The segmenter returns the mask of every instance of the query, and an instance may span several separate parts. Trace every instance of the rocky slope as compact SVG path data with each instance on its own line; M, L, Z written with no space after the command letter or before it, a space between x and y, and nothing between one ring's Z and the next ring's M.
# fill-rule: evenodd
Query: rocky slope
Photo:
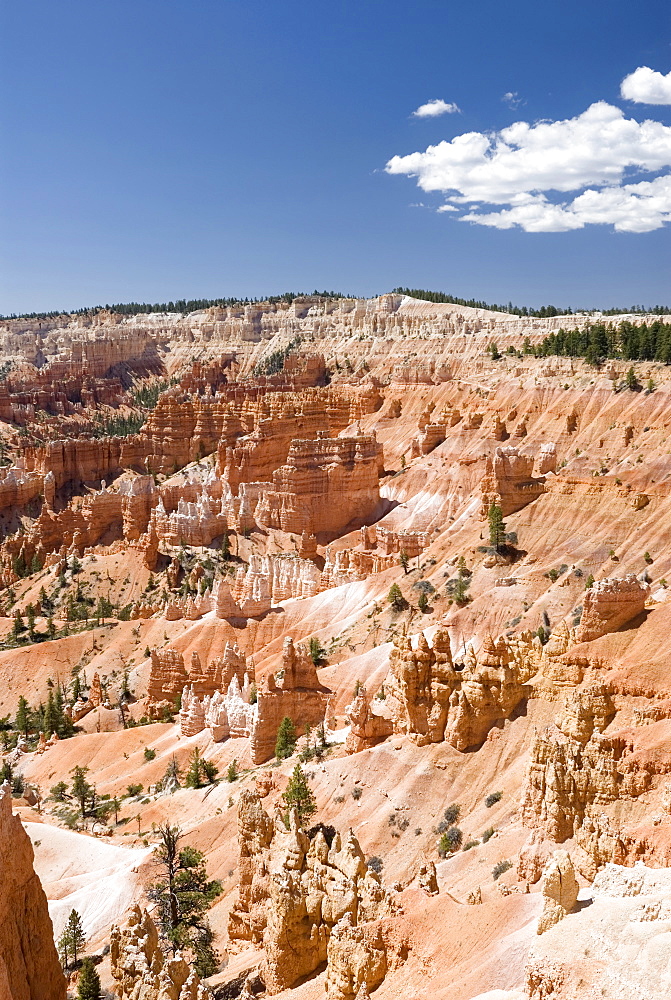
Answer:
M113 934L96 922L87 947L100 949L102 980L121 997L284 996L293 1000L417 997L465 1000L496 990L518 997L662 996L668 985L665 870L671 862L671 692L667 638L671 623L671 378L663 364L637 363L641 392L621 388L629 362L615 360L595 369L579 359L533 357L533 345L562 326L585 325L590 316L533 320L387 295L371 301L308 299L165 316L86 316L6 322L0 346L13 366L0 399L0 432L10 464L0 480L0 711L8 716L5 762L28 786L21 809L41 826L75 824L81 830L52 840L96 836L138 852L117 901ZM200 984L186 956L170 957L145 906L157 827L177 823L223 887L210 912L220 971ZM60 803L48 791L78 766L116 808L80 817L70 791ZM288 814L282 798L299 752L318 810L307 830ZM58 692L78 731L70 738L37 712L23 734L11 730L20 695L43 709ZM85 871L51 880L44 881L60 911L92 895ZM183 786L195 750L220 772L217 784ZM291 718L299 745L284 762L273 759L283 717ZM595 962L574 954L574 941L607 941ZM494 546L487 517L496 504L506 525ZM636 934L631 965L619 961L623 940ZM631 905L632 877L649 903Z

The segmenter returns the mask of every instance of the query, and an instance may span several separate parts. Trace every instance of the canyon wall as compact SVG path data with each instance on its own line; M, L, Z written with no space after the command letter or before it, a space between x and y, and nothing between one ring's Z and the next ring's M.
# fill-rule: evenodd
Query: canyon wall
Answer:
M53 929L43 888L33 868L33 848L18 816L12 815L12 799L9 784L0 787L0 997L4 1000L66 1000L66 983L59 963L53 936Z

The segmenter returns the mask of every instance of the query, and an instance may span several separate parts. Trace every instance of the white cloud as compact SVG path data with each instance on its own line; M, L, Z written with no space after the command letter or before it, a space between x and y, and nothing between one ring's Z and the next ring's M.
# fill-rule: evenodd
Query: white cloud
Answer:
M635 183L635 172L655 173L671 166L671 128L655 121L640 122L626 118L619 108L599 101L574 118L559 121L517 122L497 133L469 132L406 156L393 156L385 166L388 173L415 177L421 190L443 192L451 202L470 207L463 220L499 228L518 226L528 231L563 231L580 228L589 223L611 224L619 231L644 232L664 225L671 211L671 181L668 175ZM547 198L548 192L575 193L573 201L555 204ZM481 212L480 205L503 206L493 213Z
M501 100L512 108L515 109L527 103L519 96L518 92L507 92L502 96Z
M445 114L450 114L458 112L460 110L456 103L447 103L441 99L435 99L429 101L418 108L412 113L413 116L422 118L429 117L436 117Z
M671 71L665 75L646 66L642 66L624 78L621 84L621 97L634 102L652 105L671 105Z

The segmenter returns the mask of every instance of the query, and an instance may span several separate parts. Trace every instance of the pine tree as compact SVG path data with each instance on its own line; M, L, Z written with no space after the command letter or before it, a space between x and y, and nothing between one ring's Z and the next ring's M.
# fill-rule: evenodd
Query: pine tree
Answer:
M24 623L21 615L18 609L15 613L12 628L12 637L16 642L22 633L26 631L26 627Z
M32 604L29 604L27 609L28 629L28 635L31 642L35 642L35 610Z
M309 641L309 654L312 661L315 666L319 666L325 656L326 652L319 639L313 636Z
M212 947L213 935L205 914L211 903L222 891L221 882L208 880L204 855L191 847L179 848L182 832L178 826L172 827L167 822L158 827L159 844L155 851L156 860L163 870L160 878L147 888L148 898L157 903L157 916L161 934L170 944L174 953L178 948L189 948L195 956L194 966L199 975L205 977L213 974L217 967L216 955Z
M86 816L86 806L87 800L91 797L94 792L93 786L86 781L86 775L89 769L78 765L71 771L72 781L71 792L74 798L79 802L82 818Z
M18 702L17 711L15 719L15 729L26 737L27 737L30 726L30 710L28 702L24 696L20 696Z
M198 747L195 747L193 752L189 760L189 768L186 775L185 782L186 787L195 788L200 788L203 784L203 778L204 772L203 761Z
M44 713L44 730L47 737L51 737L57 729L57 724L54 700L53 690L50 688L47 702Z
M92 958L87 956L83 960L78 982L78 991L77 996L78 1000L100 1000L101 994L101 989L100 978Z
M625 378L625 383L628 390L633 391L637 391L640 387L639 383L636 376L633 366L628 369Z
M391 587L388 594L387 599L391 605L393 610L398 612L407 609L408 604L400 588L396 582Z
M496 503L492 503L489 509L488 514L490 544L499 552L505 544L506 527L503 519L501 507Z
M292 755L295 749L297 738L294 723L290 717L285 716L282 720L278 729L275 750L275 755L279 761Z
M399 557L399 562L403 569L406 576L408 572L409 556L405 550L401 550Z
M429 604L428 596L423 590L419 596L418 603L418 607L421 612L424 613L427 611Z
M297 763L282 798L289 811L293 808L297 809L299 824L302 828L307 822L315 813L317 808L315 798L308 784L304 773L299 763Z
M71 953L71 945L69 932L67 923L57 942L57 947L60 957L61 965L63 970L67 970L69 966L69 960Z
M86 939L80 915L76 909L72 909L67 924L67 929L70 949L73 959L73 963L76 967L78 954L83 949Z

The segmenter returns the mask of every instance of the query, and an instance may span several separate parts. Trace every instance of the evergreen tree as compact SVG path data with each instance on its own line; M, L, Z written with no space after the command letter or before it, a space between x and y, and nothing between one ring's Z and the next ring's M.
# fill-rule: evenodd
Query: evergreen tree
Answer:
M18 702L17 710L14 727L17 731L22 733L27 738L30 727L30 710L28 702L24 696L20 696Z
M282 720L278 729L275 750L275 755L279 761L292 755L295 749L296 743L296 732L294 724L290 717L285 716Z
M427 611L429 604L428 596L423 590L419 596L418 603L418 607L421 612L424 613Z
M17 642L22 632L26 632L26 627L18 608L15 613L12 628L12 638Z
M204 776L210 784L214 784L216 781L218 773L218 768L213 761L203 760L202 759L202 764Z
M637 379L633 366L628 369L625 378L625 383L628 390L632 391L636 391L641 387Z
M44 732L47 737L51 737L57 730L57 724L53 690L50 688L47 702L44 713Z
M83 949L86 939L80 915L76 909L72 909L66 926L70 951L73 960L73 964L76 968L78 954Z
M312 661L315 666L319 666L325 656L326 652L319 639L313 636L309 641L309 654Z
M27 609L28 629L28 635L31 642L35 642L35 610L32 604L29 604Z
M387 599L391 605L393 610L399 612L408 608L408 604L400 588L397 583L393 583L388 593Z
M297 810L300 827L305 827L306 823L315 813L317 808L315 798L308 784L304 773L299 763L297 763L282 798L289 812L293 807Z
M186 787L195 788L200 788L204 783L203 779L204 773L204 763L198 747L195 747L193 752L189 760L189 768L186 775L185 782Z
M78 765L71 772L72 779L71 793L75 799L79 802L82 818L86 816L86 808L87 800L93 796L95 790L92 785L86 781L86 775L89 769Z
M64 971L68 969L71 952L69 931L68 931L67 923L57 942L57 947L60 958L61 965Z
M179 849L182 832L178 826L172 827L167 822L158 827L159 843L155 851L155 859L161 870L161 876L147 888L147 896L157 904L157 917L161 935L171 946L173 953L178 949L188 949L193 953L196 971L203 977L211 975L217 970L217 959L212 945L213 935L205 914L212 902L222 891L221 884L215 880L208 880L205 861L202 853L189 846Z
M409 560L409 556L405 550L401 550L399 557L399 562L403 569L406 576L408 572Z
M503 519L501 507L496 503L492 503L489 509L488 514L490 544L499 552L505 544L506 527Z
M78 991L77 996L78 1000L100 1000L101 996L101 989L100 978L92 958L87 955L83 960L78 982Z
M77 673L74 679L72 687L72 693L73 703L80 699L81 693L81 682Z

